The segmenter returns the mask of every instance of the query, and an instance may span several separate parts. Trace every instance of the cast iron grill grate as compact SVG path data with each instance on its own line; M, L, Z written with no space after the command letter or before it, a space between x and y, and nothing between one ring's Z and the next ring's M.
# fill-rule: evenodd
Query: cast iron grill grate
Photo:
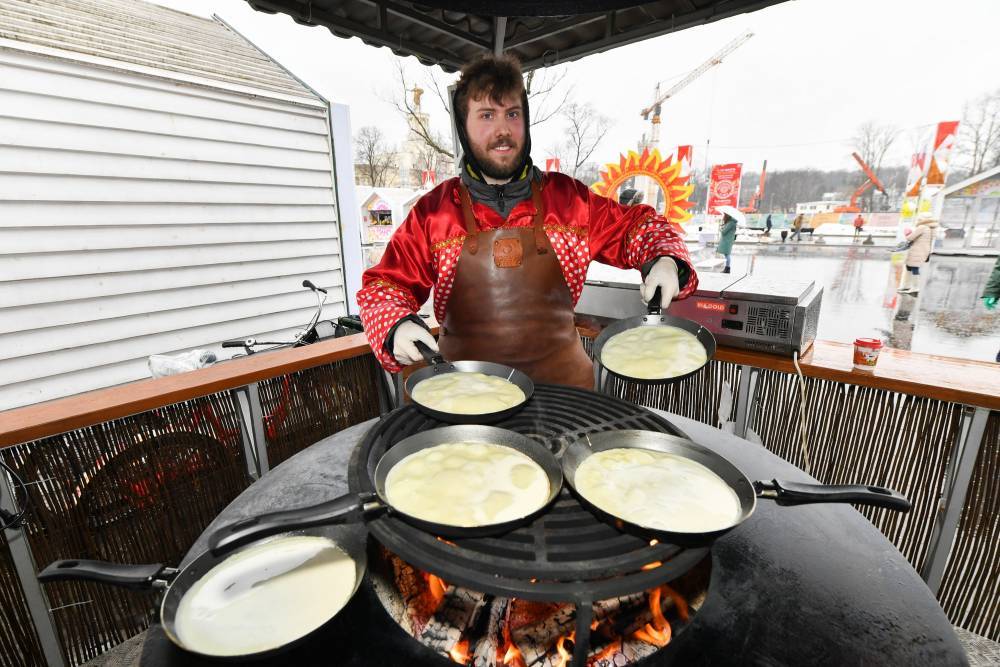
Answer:
M551 507L531 524L497 537L442 540L389 515L369 522L370 533L400 558L453 584L496 595L544 601L585 603L648 590L682 575L705 556L707 549L688 549L623 533L590 514L565 487ZM663 418L625 401L581 389L552 385L536 385L533 397L520 412L495 425L527 435L559 454L566 445L585 434L621 429L643 429L685 435ZM445 425L424 415L411 405L387 415L367 433L352 455L349 473L350 489L355 492L373 490L372 480L375 466L387 448L413 434Z

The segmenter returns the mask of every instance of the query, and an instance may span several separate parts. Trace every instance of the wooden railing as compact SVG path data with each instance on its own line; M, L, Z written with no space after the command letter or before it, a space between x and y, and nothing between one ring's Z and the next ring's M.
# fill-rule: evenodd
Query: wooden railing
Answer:
M0 413L0 458L28 481L32 503L24 529L6 531L0 559L0 665L80 664L147 626L152 598L95 585L67 583L38 586L34 572L55 558L102 558L119 561L176 563L211 519L253 480L284 459L325 436L372 417L389 406L379 370L363 334L240 359L177 376L143 381ZM1000 372L994 365L885 350L874 374L852 371L850 346L819 342L800 360L807 391L806 418L812 473L823 482L863 481L896 487L914 501L914 511L903 516L865 509L865 513L929 581L954 623L996 639L1000 632L995 586L1000 574L997 516L1000 509ZM720 398L732 396L733 409L720 420L739 435L759 439L768 448L801 467L799 383L790 359L723 348L705 371L677 385L651 387L611 381L608 393L719 426ZM14 490L2 474L2 502L10 509ZM596 331L582 331L585 348Z

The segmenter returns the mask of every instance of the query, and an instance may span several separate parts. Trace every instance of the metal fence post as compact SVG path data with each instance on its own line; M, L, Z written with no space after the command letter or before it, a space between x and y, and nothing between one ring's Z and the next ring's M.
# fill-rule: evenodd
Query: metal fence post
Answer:
M264 431L263 412L260 396L258 383L251 383L245 386L248 402L249 412L258 469L261 477L270 470L266 448L266 436Z
M760 374L760 369L747 365L741 365L739 382L737 387L735 427L734 434L741 438L745 437L752 418L752 409L756 399L756 392L757 384Z
M928 555L920 574L933 593L938 594L956 536L971 479L984 436L990 412L987 408L966 408L962 418L963 423L946 472L945 487L929 545Z
M41 585L36 578L36 567L27 538L23 527L4 529L4 534L35 630L40 642L48 667L63 667L66 663L63 655L47 597ZM9 511L18 511L14 498L14 491L10 477L5 471L0 471L0 506Z
M232 396L237 405L239 412L240 435L248 476L251 480L256 481L260 476L259 464L257 456L257 448L255 444L254 425L253 416L250 404L249 393L245 386L231 390Z

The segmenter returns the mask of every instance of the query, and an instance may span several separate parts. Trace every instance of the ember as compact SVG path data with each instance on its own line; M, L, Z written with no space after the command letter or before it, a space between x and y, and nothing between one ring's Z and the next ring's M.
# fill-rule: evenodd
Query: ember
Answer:
M382 569L386 592L393 596L395 602L384 602L394 618L417 640L458 664L473 667L570 667L577 650L576 606L571 603L544 602L495 596L455 586L436 576L412 567L383 549ZM674 586L661 585L645 593L627 594L593 603L587 643L585 667L607 667L633 664L667 645L702 602L707 588L710 559L705 559L701 565L673 582Z
M466 638L462 638L455 646L450 649L448 653L451 659L455 662L462 665L468 664L469 658L469 640Z

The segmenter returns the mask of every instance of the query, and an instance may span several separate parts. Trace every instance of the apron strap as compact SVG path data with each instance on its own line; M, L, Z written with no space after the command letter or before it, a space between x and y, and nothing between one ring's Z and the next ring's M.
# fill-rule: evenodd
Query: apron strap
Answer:
M473 212L471 198L467 187L463 184L459 182L459 191L465 225L467 233L464 245L468 249L469 253L475 255L478 248L478 227Z
M535 209L535 213L533 222L534 240L537 254L541 255L547 253L545 232L543 226L544 213L540 190L540 186L537 181L532 180L531 185L532 199Z

